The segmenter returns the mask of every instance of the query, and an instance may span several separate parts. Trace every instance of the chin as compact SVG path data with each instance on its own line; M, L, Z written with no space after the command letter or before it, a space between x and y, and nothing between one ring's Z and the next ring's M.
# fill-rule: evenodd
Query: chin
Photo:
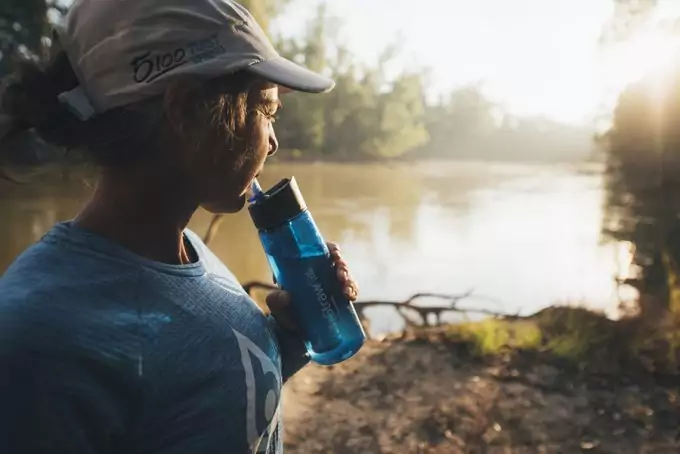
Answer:
M240 211L245 207L246 201L246 196L247 195L243 194L236 199L206 202L200 205L202 208L209 212L213 214L225 214L236 213Z

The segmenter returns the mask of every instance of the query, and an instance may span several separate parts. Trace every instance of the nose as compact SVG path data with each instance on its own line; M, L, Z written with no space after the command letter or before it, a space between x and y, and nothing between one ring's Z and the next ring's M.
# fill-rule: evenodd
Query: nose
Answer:
M274 129L273 124L270 123L269 130L269 149L268 156L270 156L274 155L277 151L279 147L279 145Z

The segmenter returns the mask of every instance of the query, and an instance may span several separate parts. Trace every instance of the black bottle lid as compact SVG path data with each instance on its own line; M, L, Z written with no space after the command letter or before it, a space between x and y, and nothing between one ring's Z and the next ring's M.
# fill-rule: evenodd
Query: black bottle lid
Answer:
M257 197L248 207L250 215L255 225L258 230L268 230L279 226L287 222L307 210L306 204L294 177L290 177L282 180L270 189Z

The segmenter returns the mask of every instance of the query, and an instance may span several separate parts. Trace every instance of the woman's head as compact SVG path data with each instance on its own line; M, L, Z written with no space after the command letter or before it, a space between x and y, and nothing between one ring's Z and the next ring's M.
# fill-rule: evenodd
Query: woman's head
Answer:
M278 146L273 128L274 117L279 106L278 86L311 92L323 92L332 88L333 82L279 57L251 15L239 5L227 0L76 0L54 46L52 60L43 67L28 63L7 82L1 101L1 112L12 120L13 132L33 128L49 143L60 147L85 151L107 174L123 178L144 180L160 189L170 187L213 212L234 212L243 206L247 187L262 167L267 156L275 152Z

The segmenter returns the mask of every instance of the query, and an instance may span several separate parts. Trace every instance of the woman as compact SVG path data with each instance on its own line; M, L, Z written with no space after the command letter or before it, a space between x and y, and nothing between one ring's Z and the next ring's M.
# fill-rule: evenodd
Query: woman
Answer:
M279 106L279 88L317 93L331 90L333 82L279 57L247 9L227 0L76 0L55 39L53 60L44 69L29 65L5 85L1 113L12 120L11 136L31 128L52 145L85 151L101 166L101 177L92 199L72 221L58 224L13 263L0 281L0 453L58 453L218 453L281 452L280 398L282 384L308 362L304 348L287 316L288 294L276 292L267 301L273 315L264 316L229 271L186 226L198 206L215 213L237 212L244 206L246 190L278 145L272 126ZM331 245L339 276L351 300L357 297L356 286L336 248Z

